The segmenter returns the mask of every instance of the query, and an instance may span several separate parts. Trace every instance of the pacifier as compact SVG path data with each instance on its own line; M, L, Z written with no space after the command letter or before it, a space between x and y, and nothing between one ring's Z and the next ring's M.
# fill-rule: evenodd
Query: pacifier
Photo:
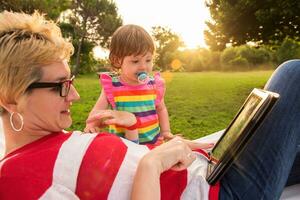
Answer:
M149 77L147 73L145 72L138 72L137 74L137 78L139 83L144 84L148 82L149 81Z

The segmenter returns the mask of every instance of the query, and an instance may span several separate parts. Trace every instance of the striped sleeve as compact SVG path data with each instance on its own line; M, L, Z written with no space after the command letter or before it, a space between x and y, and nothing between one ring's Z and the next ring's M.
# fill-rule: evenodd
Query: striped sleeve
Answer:
M91 179L91 176L87 176L85 181L81 183L81 187L94 187L96 191L92 191L97 195L99 195L89 199L108 199L113 200L126 199L130 199L133 181L139 160L149 151L149 147L144 145L138 145L125 139L118 138L110 134L106 136L101 145L104 145L101 155L99 153L99 157L102 161L98 163L96 169L101 169L101 172L97 172L96 179L95 177ZM190 200L190 199L201 200L216 199L211 194L210 187L206 181L205 177L207 168L207 161L203 157L199 156L186 170L178 171L169 170L163 173L160 178L161 192L161 200L171 200L175 199ZM214 194L218 194L218 190L215 190ZM103 154L107 154L108 155L103 158ZM96 148L99 144L92 148ZM147 180L145 180L145 184L147 184ZM90 157L92 163L92 157ZM96 185L95 182L99 182Z
M58 156L56 166L60 166L59 170L54 170L53 183L56 183L52 189L51 186L47 197L55 193L50 191L61 191L65 197L71 194L75 187L75 196L69 199L80 199L84 200L103 199L117 200L118 199L130 199L133 181L139 160L148 152L150 147L143 145L138 145L125 139L122 139L111 134L100 134L96 135L73 133L71 138L63 144ZM209 186L204 179L207 165L201 158L197 158L195 162L186 170L176 171L169 170L163 173L160 178L161 192L161 199L165 200L178 199L208 199ZM76 171L72 171L73 168L78 168L78 175ZM55 171L60 179L56 179ZM55 187L63 184L63 188ZM71 144L80 144L76 146ZM144 183L147 184L147 179ZM68 155L66 157L61 155Z

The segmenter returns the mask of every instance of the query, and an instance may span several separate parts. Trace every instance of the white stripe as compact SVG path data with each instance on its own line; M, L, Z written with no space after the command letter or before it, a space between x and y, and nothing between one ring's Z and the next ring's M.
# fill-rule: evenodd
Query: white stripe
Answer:
M138 145L132 142L122 138L123 142L125 143L128 148L126 154L118 172L117 176L116 176L110 191L108 197L109 200L113 200L130 199L130 196L134 177L138 163L138 162L149 150L147 146L143 145Z
M73 191L71 191L67 188L62 185L57 184L53 184L39 199L40 200L80 200Z
M198 153L195 153L197 156L195 161L187 168L188 176L187 185L181 196L180 200L208 200L209 190L209 185L206 180L206 176L207 168L208 164L206 158L205 158Z
M79 131L75 131L68 139L68 140L63 143L60 149L54 166L53 175L53 180L52 184L48 190L44 193L40 199L63 199L61 198L68 199L78 199L75 194L78 173L80 168L83 157L87 149L91 142L98 134L83 134Z
M210 187L206 180L207 167L208 165L207 161L201 154L197 153L197 157L196 159L188 169L188 179L187 186L184 191L180 198L183 200L207 200L209 196L209 189ZM210 135L197 139L196 142L210 143L212 142L216 143L221 135L223 134L224 130L221 130Z

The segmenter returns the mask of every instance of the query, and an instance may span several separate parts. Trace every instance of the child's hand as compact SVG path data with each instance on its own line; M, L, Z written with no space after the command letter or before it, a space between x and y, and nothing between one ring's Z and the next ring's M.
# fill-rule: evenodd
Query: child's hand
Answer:
M94 115L98 113L98 111L96 112L93 113L95 114L90 114L87 120L86 121L86 127L84 128L84 132L89 133L99 133L104 126L105 126L107 125L103 124L103 120L102 120L98 118L96 118L95 120Z
M169 140L173 139L175 136L170 132L163 132L162 135L164 140L168 141Z
M162 132L163 139L166 141L168 141L176 137L184 138L182 134L175 134L175 135L168 131L163 131L165 132Z
M96 112L95 112L89 116L89 117L86 121L87 125L88 124L98 125L95 127L99 127L107 125L116 125L125 127L129 127L133 125L137 122L135 115L131 113L125 111L107 110L100 110Z
M101 132L101 128L98 127L92 124L88 123L87 122L85 129L84 127L84 132L87 133L97 133Z

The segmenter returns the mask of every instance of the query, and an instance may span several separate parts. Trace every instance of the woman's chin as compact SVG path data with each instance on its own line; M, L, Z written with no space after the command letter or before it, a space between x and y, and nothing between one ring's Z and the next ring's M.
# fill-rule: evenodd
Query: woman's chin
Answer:
M72 124L72 118L70 117L64 117L60 122L60 128L64 129L69 128Z

